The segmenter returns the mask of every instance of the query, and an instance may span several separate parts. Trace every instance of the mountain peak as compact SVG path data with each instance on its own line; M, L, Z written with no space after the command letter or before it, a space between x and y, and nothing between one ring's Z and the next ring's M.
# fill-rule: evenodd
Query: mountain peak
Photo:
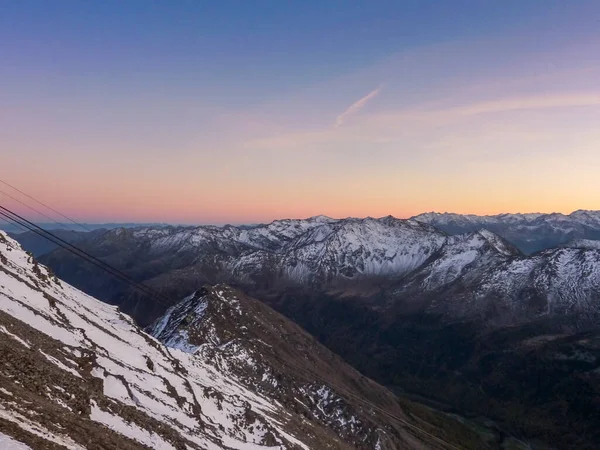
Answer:
M518 249L508 242L503 238L496 234L486 229L482 228L477 231L476 234L482 237L487 242L496 250L500 253L506 256L517 256L522 254Z
M325 215L315 215L317 216L312 216L305 220L309 221L321 223L327 223L335 221L337 219L334 219Z

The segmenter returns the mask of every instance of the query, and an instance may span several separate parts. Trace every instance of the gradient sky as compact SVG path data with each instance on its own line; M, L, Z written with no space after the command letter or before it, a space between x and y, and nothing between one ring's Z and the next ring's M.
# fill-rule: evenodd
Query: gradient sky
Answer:
M0 4L0 177L76 219L91 222L123 221L191 223L246 223L323 214L335 217L394 215L401 218L431 210L484 214L539 211L545 212L600 208L600 1L550 0L259 1L104 1L100 2L4 0ZM18 207L0 193L0 204Z

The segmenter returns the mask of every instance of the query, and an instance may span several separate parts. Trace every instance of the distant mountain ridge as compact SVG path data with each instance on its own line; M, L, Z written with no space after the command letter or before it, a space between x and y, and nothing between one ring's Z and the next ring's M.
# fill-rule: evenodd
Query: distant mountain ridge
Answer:
M578 210L567 215L559 213L506 213L494 215L483 215L429 212L414 216L408 219L431 225L443 232L452 235L461 234L486 229L503 237L527 254L563 245L574 240L600 240L600 211ZM184 225L130 223L124 224L115 223L84 225L89 231L98 232L122 228L176 228L187 229L194 228L206 230L208 234L219 234L219 230L240 230L238 238L231 232L232 239L243 242L245 234L249 239L258 230L270 230L274 233L271 239L276 238L278 225L291 225L287 231L293 234L305 232L311 225L332 224L346 221L383 220L369 217L363 219L357 218L335 219L322 215L303 219L288 219L278 220L268 223L245 225ZM35 233L27 232L9 225L0 225L0 229L8 231L28 250L38 256L55 249L56 245L49 243ZM83 228L68 224L45 223L40 225L43 229L52 230L71 243L79 240L79 235L88 232ZM261 248L261 242L257 241L253 248ZM400 220L388 215L387 220ZM262 236L268 240L269 236Z
M165 226L165 223L145 223L135 222L121 223L117 222L99 223L77 223L67 222L63 223L59 222L36 222L36 225L46 230L55 230L59 229L82 232L101 229L126 228L145 226ZM13 233L27 232L22 228L13 224L0 223L0 230Z
M600 240L600 211L578 210L567 215L559 213L498 214L498 215L481 216L469 214L441 213L425 213L413 217L411 219L430 224L451 235L474 231L484 228L503 237L527 254L559 246L576 239L583 239Z
M404 299L410 297L410 309L440 313L450 319L469 318L484 314L487 322L501 324L526 321L542 316L582 314L591 319L600 308L595 289L600 272L600 258L591 241L573 241L577 248L570 248L566 245L529 256L523 255L510 241L479 225L479 219L450 216L451 222L462 219L478 230L450 236L434 226L416 219L397 219L390 216L377 219L334 219L318 216L303 220L282 220L249 228L232 226L164 227L146 227L111 230L98 236L90 235L77 243L84 249L123 270L133 268L136 278L160 289L167 287L178 297L198 289L205 283L231 283L258 295L277 295L289 288L363 296L369 305L377 309L405 310L408 304ZM106 296L105 275L92 276L81 269L81 261L62 251L57 251L41 258L69 281L89 290L102 298ZM160 311L129 296L122 305L133 310L138 320L145 324L154 319ZM523 221L548 227L548 217L531 215L525 218L512 216L501 219L519 224ZM588 213L575 215L588 223L594 223L595 215ZM570 223L567 219L553 217L559 224ZM437 215L426 217L435 222ZM572 278L579 273L583 274L580 279ZM501 220L495 216L491 221Z

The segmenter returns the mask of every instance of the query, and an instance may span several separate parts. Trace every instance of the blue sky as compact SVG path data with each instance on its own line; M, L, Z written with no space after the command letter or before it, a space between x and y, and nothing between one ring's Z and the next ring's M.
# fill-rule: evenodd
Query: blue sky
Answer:
M590 178L600 162L591 152L600 141L594 128L598 118L599 33L600 3L596 1L288 1L174 1L41 2L5 1L0 6L0 133L5 137L3 154L12 170L5 178L84 219L211 222L256 220L323 213L333 215L408 215L431 209L487 213L521 209L560 210L600 207L588 190L600 187ZM584 169L564 169L569 161L586 161ZM472 185L485 185L485 195L473 192ZM525 190L514 190L515 179Z
M102 83L115 87L143 80L143 84L169 89L208 93L236 104L246 104L299 87L307 86L360 69L404 50L445 42L504 35L514 31L530 31L533 39L538 32L562 23L571 28L570 33L578 33L583 22L594 25L594 17L600 10L593 2L539 1L381 1L359 2L335 1L218 1L116 1L94 2L68 1L53 2L24 0L3 2L0 26L2 41L2 56L9 74L62 78L63 83L87 84Z

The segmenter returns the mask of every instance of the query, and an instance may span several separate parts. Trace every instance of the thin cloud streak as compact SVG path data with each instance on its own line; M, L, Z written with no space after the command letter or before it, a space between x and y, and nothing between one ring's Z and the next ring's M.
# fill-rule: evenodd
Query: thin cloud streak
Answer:
M255 149L283 152L301 148L305 151L311 149L318 153L323 145L340 144L344 142L364 142L387 143L412 136L420 139L423 133L436 127L467 120L473 117L489 114L504 113L526 110L536 110L541 111L551 109L600 106L600 93L595 92L579 93L570 92L547 95L499 98L481 102L473 102L461 105L443 107L403 109L362 115L357 122L357 126L337 131L349 114L355 114L380 92L382 88L378 88L351 105L338 119L334 128L312 129L300 129L270 133L241 142L238 147L246 150Z
M350 106L341 114L336 118L335 127L340 127L348 116L358 113L368 102L374 98L381 92L382 88L380 85L379 87L357 101Z
M600 106L600 93L594 92L586 93L561 93L557 94L523 97L510 97L482 102L475 102L464 105L440 108L421 109L417 108L377 113L364 118L371 129L377 129L377 126L393 126L395 130L400 125L410 124L411 128L416 126L427 127L439 125L455 120L480 115L530 110L542 110Z
M539 109L564 108L588 106L596 106L600 105L600 94L596 93L568 93L568 94L544 96L516 98L512 98L474 104L467 106L453 109L452 111L460 114L471 115L522 110Z

